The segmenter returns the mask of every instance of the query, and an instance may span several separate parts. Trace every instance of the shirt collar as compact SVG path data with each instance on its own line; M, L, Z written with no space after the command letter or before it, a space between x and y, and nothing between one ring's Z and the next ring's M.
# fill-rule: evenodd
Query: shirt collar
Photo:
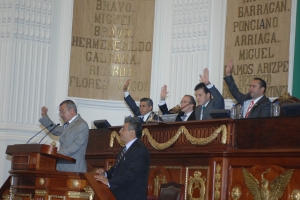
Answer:
M126 152L128 150L135 140L139 139L137 138L134 139L130 141L126 144L126 150L127 148Z
M69 122L69 124L73 122L71 121L75 121L74 120L78 115L78 114L74 116Z

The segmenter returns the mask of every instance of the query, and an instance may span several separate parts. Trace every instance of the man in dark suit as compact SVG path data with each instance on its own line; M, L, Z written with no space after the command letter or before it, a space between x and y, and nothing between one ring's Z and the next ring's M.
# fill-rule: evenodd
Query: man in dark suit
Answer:
M180 111L176 117L176 120L174 121L187 121L196 120L194 110L196 106L196 103L194 97L190 95L185 95L182 99L180 103ZM161 90L159 106L160 109L163 114L169 114L168 108L166 102L165 104L165 99L168 92L167 91L167 87L168 86L164 85Z
M89 128L87 124L80 116L77 112L77 108L74 102L70 100L65 100L60 104L59 111L60 116L65 123L63 126L59 126L53 129L50 125L55 123L48 117L47 112L48 110L44 105L41 109L41 114L42 116L39 121L43 126L48 127L49 132L52 128L52 134L55 135L60 136L59 143L60 141L59 153L76 159L76 163L71 163L67 161L62 160L58 160L57 165L57 170L61 171L78 172L87 172L87 167L85 157L89 134Z
M211 119L210 115L209 114L212 110L219 109L224 109L225 104L224 103L224 99L220 92L214 87L214 85L209 82L209 72L207 68L205 68L203 72L203 75L200 75L201 83L197 84L194 90L195 90L196 102L197 100L198 105L193 113L190 115L191 119L190 118L187 120L204 120ZM167 90L166 92L167 86L163 86L161 92L161 100L159 104L159 108L164 108L160 110L165 114L169 114L167 111L167 106L164 100L167 95ZM214 98L211 97L213 96Z
M236 85L232 76L233 60L231 59L226 67L226 75L224 78L225 81L228 86L229 90L238 103L240 103L243 107L243 117L246 118L251 118L270 117L271 101L264 95L267 86L266 83L263 79L259 78L254 78L251 82L249 87L249 91L246 95L241 93L238 89Z
M197 108L195 110L195 115L197 120L206 120L211 119L210 113L212 110L223 109L224 109L225 105L223 96L221 94L214 85L210 83L209 78L209 71L206 67L203 72L203 75L200 74L200 78L202 82L196 85L194 90L195 92L196 100L198 104Z
M121 140L125 143L125 147L119 153L117 157L115 165L105 172L102 168L96 171L97 175L94 176L97 181L100 181L104 184L108 186L116 198L118 200L147 200L148 182L148 177L150 165L150 160L149 151L140 139L142 135L142 127L140 122L133 118L126 118L123 126L120 130L120 136Z
M157 121L159 117L159 120L162 121L162 119L152 111L153 107L153 103L152 99L148 98L144 98L140 99L140 106L138 107L135 102L133 98L131 96L128 91L129 82L130 80L128 79L124 85L123 87L124 95L124 99L127 104L131 110L135 117L139 117L141 123L145 123L149 121L150 119L156 121Z

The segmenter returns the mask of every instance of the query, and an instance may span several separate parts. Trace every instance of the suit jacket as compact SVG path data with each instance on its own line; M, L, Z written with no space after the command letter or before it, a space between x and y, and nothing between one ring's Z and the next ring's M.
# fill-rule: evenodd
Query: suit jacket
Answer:
M132 95L129 95L125 98L124 99L125 101L134 115L134 117L138 117L142 115L141 114L139 110L139 108L136 104L132 97L130 96ZM159 117L160 121L163 121L160 117L153 112L150 113L155 115L153 115L153 120L157 120ZM147 122L147 121L150 117L150 115L149 115L146 121L146 122L141 119L138 120L143 124Z
M149 152L147 148L140 139L136 139L130 147L125 153L123 158L117 166L112 166L106 173L109 182L110 188L117 200L147 200L148 182L148 177L150 165L150 157Z
M159 105L159 107L162 113L165 114L169 114L169 110L168 109L167 104L162 104L164 105ZM175 119L176 123L178 121L182 121L182 118L181 118L184 114L185 113L180 111L176 117L176 121ZM188 121L196 120L195 111L193 111L187 120Z
M266 117L270 117L271 101L265 96L264 96L256 103L255 103L250 112L248 116L248 118L255 118ZM240 93L236 85L232 76L227 76L223 78L228 86L229 90L234 98L235 98L237 102L244 106L244 102L252 98L250 95L250 93L245 94L247 95Z
M71 163L67 161L62 160L58 160L57 165L57 170L61 171L80 172L87 172L87 167L85 157L89 134L89 128L87 123L81 118L79 114L64 130L63 126L59 126L52 130L51 134L60 136L59 143L60 141L60 147L58 153L68 156L72 157L72 158L76 159L76 163ZM48 116L40 118L39 122L46 127L51 124L55 124ZM49 127L48 129L49 131L54 127Z
M211 98L209 102L206 107L205 107L203 111L203 115L202 120L206 120L211 119L210 113L212 110L223 109L224 109L225 106L224 99L220 92L213 86L213 87L209 89L209 91L213 97L214 98ZM195 115L197 120L200 120L201 113L202 107L200 104L195 110Z

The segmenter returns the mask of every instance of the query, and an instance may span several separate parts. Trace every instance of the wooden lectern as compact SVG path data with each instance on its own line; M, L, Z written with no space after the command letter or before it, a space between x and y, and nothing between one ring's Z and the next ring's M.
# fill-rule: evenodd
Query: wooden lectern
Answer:
M11 186L5 192L1 194L2 199L29 200L33 199L38 200L51 200L86 199L93 200L91 199L102 200L115 200L115 199L108 187L101 183L100 183L93 179L94 173L88 173L62 172L56 170L56 164L58 159L63 159L72 162L76 162L76 160L70 157L57 153L57 147L41 144L18 144L14 145L9 145L7 148L6 153L12 156L12 161L10 173L11 175L11 184L5 184ZM3 186L0 191L3 191Z

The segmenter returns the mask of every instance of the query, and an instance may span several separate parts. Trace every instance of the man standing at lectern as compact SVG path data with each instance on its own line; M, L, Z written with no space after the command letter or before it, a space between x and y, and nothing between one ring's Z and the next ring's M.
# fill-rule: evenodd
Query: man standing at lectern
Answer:
M236 85L232 76L233 60L231 59L226 67L226 75L224 78L225 81L228 86L229 90L232 95L236 100L236 101L242 105L244 109L243 112L243 117L246 118L251 118L270 117L271 101L264 95L267 86L265 81L263 79L259 78L254 78L251 82L249 86L249 91L246 95L241 93L238 89Z
M114 166L113 166L106 172L101 168L96 171L97 175L93 177L98 181L100 181L104 184L108 186L116 198L118 200L147 200L148 182L148 177L150 165L150 157L148 149L140 139L142 135L142 125L137 119L133 118L126 118L123 126L119 132L121 140L125 143L124 148L118 153L116 161Z
M77 112L77 108L75 104L72 100L65 100L60 104L59 111L60 116L64 122L64 126L59 126L53 129L54 128L48 125L55 124L47 115L48 110L44 105L41 109L41 114L42 116L39 121L44 126L50 131L52 129L51 133L54 135L60 136L59 143L60 141L59 153L76 159L76 163L72 163L67 161L62 160L58 160L57 165L57 170L61 171L78 172L87 172L87 167L85 157L88 140L89 132L89 128L87 124L80 116Z

